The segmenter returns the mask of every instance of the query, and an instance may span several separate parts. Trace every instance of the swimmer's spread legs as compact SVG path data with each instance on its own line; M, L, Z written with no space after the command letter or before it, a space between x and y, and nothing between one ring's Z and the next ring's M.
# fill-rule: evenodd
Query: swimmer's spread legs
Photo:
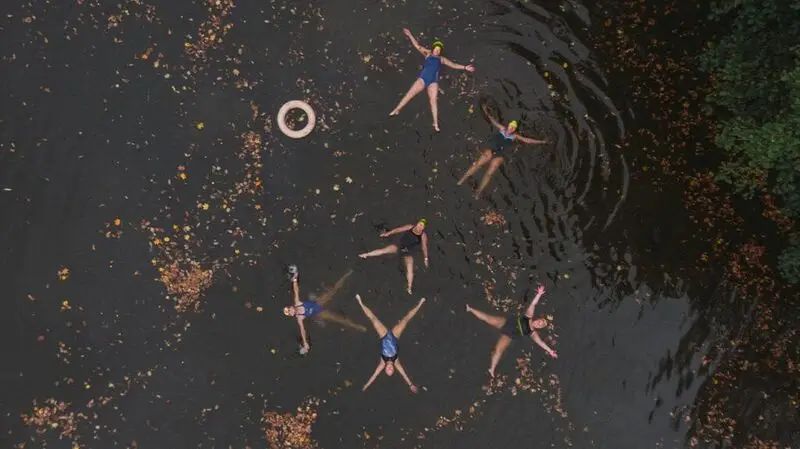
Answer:
M501 335L499 338L492 354L489 372L492 377L494 376L495 369L499 361L511 342L511 338L506 335ZM506 318L497 316L490 315L475 309L468 305L467 304L466 310L482 321L483 321L500 330L506 324Z
M394 244L387 245L388 246L378 249L365 253L359 254L359 258L365 259L371 257L395 253L399 250L398 246Z
M401 100L396 107L390 114L390 116L394 116L398 114L401 110L412 98L418 94L425 88L423 79L418 78L411 86L406 94Z
M347 279L354 271L350 270L345 274L335 283L333 287L322 294L317 298L317 303L323 306L332 299L336 292L342 288L344 284Z
M474 198L477 199L488 184L491 178L495 172L503 162L503 157L496 157L492 159L476 192L475 193Z
M438 92L438 84L439 83L435 82L430 84L427 88L428 97L429 97L431 111L433 119L433 126L436 132L440 131L438 121L438 106L437 102Z
M417 305L412 309L393 327L392 332L395 336L399 339L406 327L408 323L415 315L419 310L426 300L425 298L421 298Z
M472 176L484 165L489 162L492 158L492 151L487 149L483 151L479 159L475 162L472 165L457 183L459 185L463 184L468 178Z

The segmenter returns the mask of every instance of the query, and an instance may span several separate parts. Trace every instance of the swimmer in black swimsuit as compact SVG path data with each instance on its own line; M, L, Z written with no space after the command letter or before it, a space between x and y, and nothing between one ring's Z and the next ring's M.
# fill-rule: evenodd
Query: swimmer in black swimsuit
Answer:
M410 252L417 246L421 244L425 267L427 268L429 264L428 253L428 239L425 230L427 221L423 218L413 225L411 224L405 225L380 234L383 238L402 233L402 235L397 242L376 250L360 254L358 256L364 259L371 257L400 252L403 256L405 264L407 281L407 290L408 294L412 294L412 288L414 273L413 259Z
M517 133L518 123L516 120L512 120L507 127L503 126L492 117L484 104L483 111L492 124L500 132L493 136L488 149L484 149L480 158L470 167L457 184L461 185L470 177L476 173L483 165L490 163L490 164L474 196L476 200L488 184L494 173L504 161L506 153L507 147L518 141L528 144L544 144L548 141L528 138Z
M421 298L417 305L412 309L389 331L366 305L364 305L360 296L356 295L357 300L365 314L369 318L375 329L380 339L381 345L381 359L371 377L361 390L364 391L373 383L381 371L385 371L387 376L392 376L396 368L407 383L412 393L417 393L418 389L412 382L399 360L399 339L404 331L408 323L414 316L425 302L425 298Z
M316 298L311 298L305 301L300 301L299 282L298 270L296 266L290 266L290 280L292 284L293 296L293 306L284 307L283 312L285 316L296 318L300 330L301 340L300 354L303 355L309 353L310 347L304 322L306 318L315 319L317 318L335 322L359 331L366 331L365 327L355 323L345 317L324 309L325 306L341 288L348 277L352 274L352 270L348 271L342 278L340 278L332 288L326 291Z
M499 339L492 354L491 363L489 370L490 375L494 377L495 369L501 357L510 344L513 339L517 339L528 335L553 358L557 358L556 352L552 349L542 340L537 331L547 326L547 320L544 318L534 318L534 312L535 308L545 291L544 286L539 286L537 290L537 294L523 315L515 314L508 317L493 316L477 310L466 304L466 310L481 320L500 330L502 334Z

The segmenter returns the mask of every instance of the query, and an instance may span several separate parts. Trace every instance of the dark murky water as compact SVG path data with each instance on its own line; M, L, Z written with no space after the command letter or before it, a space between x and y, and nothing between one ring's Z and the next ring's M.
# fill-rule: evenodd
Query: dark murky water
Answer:
M608 79L589 42L596 29L590 9L576 2L339 2L240 2L226 15L201 3L99 5L88 2L3 7L2 194L3 282L5 295L2 427L5 440L16 444L35 434L17 419L36 400L55 397L87 415L79 432L85 447L126 446L134 440L142 447L264 447L261 409L293 411L309 395L324 399L312 434L322 447L554 447L647 448L680 446L685 435L673 426L669 411L692 403L699 384L664 367L695 320L685 294L665 295L663 291L688 292L691 280L671 280L666 266L663 285L646 285L637 276L639 261L628 235L647 229L647 217L626 215L630 185L629 160L617 147L631 116L622 86ZM291 301L282 269L289 262L301 266L303 294L320 291L352 267L356 272L332 304L333 309L367 325L352 296L358 292L387 325L399 319L421 295L429 298L401 341L404 366L425 391L411 396L400 379L380 377L366 394L358 391L378 360L376 336L342 329L333 324L309 326L313 348L308 358L296 356L296 325L279 313ZM509 385L482 390L496 332L463 312L466 302L498 314L529 299L540 281L549 289L537 311L552 316L558 360L553 361L532 344L513 344L498 369L511 385L518 376L516 358L531 354L534 392L511 393ZM138 230L143 219L160 228L191 226L185 257L219 266L213 286L202 296L202 312L176 315L155 278L163 260L148 233ZM474 185L455 186L492 131L477 111L484 100L497 107L505 120L521 117L523 134L552 140L555 144L518 149L497 174L481 200L470 200ZM478 66L473 76L443 68L440 100L441 134L433 134L426 98L419 96L394 120L385 117L416 76L421 60L401 36L405 25L428 41L443 38L450 59ZM431 268L418 271L413 299L406 295L399 261L393 257L358 261L355 254L381 245L377 229L406 223L423 215L430 221ZM282 103L295 98L308 98L318 112L317 130L307 139L291 141L278 134L272 118ZM479 417L434 432L438 418L478 404ZM247 131L263 134L260 158L237 156ZM206 32L225 39L196 59L185 53ZM263 180L255 196L234 191L257 177ZM123 222L120 238L104 236L117 216ZM486 224L482 218L492 211L503 217L505 224ZM50 430L51 447L69 447ZM98 397L111 398L106 406L85 405ZM72 272L61 282L55 272L64 265Z

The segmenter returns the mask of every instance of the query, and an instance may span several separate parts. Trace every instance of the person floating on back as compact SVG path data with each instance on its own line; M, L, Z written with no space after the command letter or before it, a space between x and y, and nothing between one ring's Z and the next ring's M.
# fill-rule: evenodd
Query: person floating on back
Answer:
M343 277L338 280L334 286L315 299L311 299L304 301L300 301L299 288L299 274L296 266L292 265L288 268L290 279L292 284L294 305L283 308L283 314L289 317L296 317L300 330L302 345L301 343L300 354L306 354L310 349L310 347L304 322L305 318L318 318L333 321L359 331L367 331L364 326L354 323L345 317L323 309L323 308L333 297L338 290L343 286L346 279L352 274L352 270L348 271Z
M523 315L519 314L514 314L506 318L499 316L493 316L477 310L466 304L466 311L471 313L479 319L500 330L502 334L499 338L492 355L489 371L490 375L494 377L496 367L501 357L508 347L513 339L519 339L528 335L553 358L557 358L556 352L552 349L542 340L537 331L547 326L547 320L543 318L534 318L534 312L535 308L545 291L544 286L539 286L537 290L537 294Z
M544 140L538 140L526 137L517 133L519 123L515 120L510 121L507 128L500 124L496 119L492 117L484 105L483 110L487 117L493 125L499 132L493 135L492 140L488 143L489 148L483 150L479 159L470 167L457 184L461 185L470 177L476 173L483 165L490 163L474 196L477 199L488 184L492 176L504 161L506 154L507 146L513 145L516 140L528 144L543 144L548 142Z
M373 325L380 339L381 345L381 359L371 377L361 390L364 391L372 384L383 370L387 376L393 376L395 369L398 370L408 385L412 393L417 393L418 389L413 383L407 374L399 359L399 350L398 346L399 340L408 323L418 311L425 301L425 298L420 299L419 303L412 309L389 331L368 307L364 305L360 295L356 295L357 300L362 309Z
M366 253L358 254L363 259L388 254L393 254L399 251L403 256L405 264L407 283L407 290L408 294L412 294L412 289L414 273L413 257L411 255L411 250L421 244L425 267L427 268L429 264L428 253L428 238L425 229L427 223L426 219L422 218L415 224L409 224L381 233L380 237L385 238L393 235L402 233L401 237L396 242L379 249L374 250Z
M444 47L442 42L438 40L434 41L430 50L420 45L409 29L403 29L403 33L407 36L411 43L425 58L422 70L418 78L412 85L406 94L395 108L390 114L390 116L396 116L407 103L424 89L426 89L429 97L431 110L433 118L433 126L436 131L440 131L438 120L438 102L437 104L438 91L439 71L442 64L458 70L464 70L472 72L476 69L471 65L465 65L457 64L440 55Z

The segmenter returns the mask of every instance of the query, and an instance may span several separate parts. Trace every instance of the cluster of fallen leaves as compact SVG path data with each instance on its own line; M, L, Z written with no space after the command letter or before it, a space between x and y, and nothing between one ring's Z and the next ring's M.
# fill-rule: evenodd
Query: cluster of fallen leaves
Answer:
M506 220L504 216L500 212L496 210L490 210L481 217L481 220L483 224L491 226L503 226L506 224Z
M49 398L44 401L41 405L34 401L32 413L28 414L23 414L21 417L25 424L34 428L37 434L43 434L51 430L58 432L59 436L69 439L77 440L78 436L78 426L88 417L82 413L76 413L72 411L69 403Z
M282 448L307 449L317 448L317 443L311 438L312 427L318 417L317 410L323 401L312 397L304 401L297 409L295 414L289 413L281 413L273 411L264 411L262 421L264 425L264 433L271 448L276 449Z
M227 20L235 4L233 0L206 0L207 8L209 12L209 18L202 22L193 41L187 41L184 45L186 54L193 60L197 62L204 62L209 58L207 54L208 50L223 42L224 36L233 28L234 24ZM196 71L199 66L195 66Z

